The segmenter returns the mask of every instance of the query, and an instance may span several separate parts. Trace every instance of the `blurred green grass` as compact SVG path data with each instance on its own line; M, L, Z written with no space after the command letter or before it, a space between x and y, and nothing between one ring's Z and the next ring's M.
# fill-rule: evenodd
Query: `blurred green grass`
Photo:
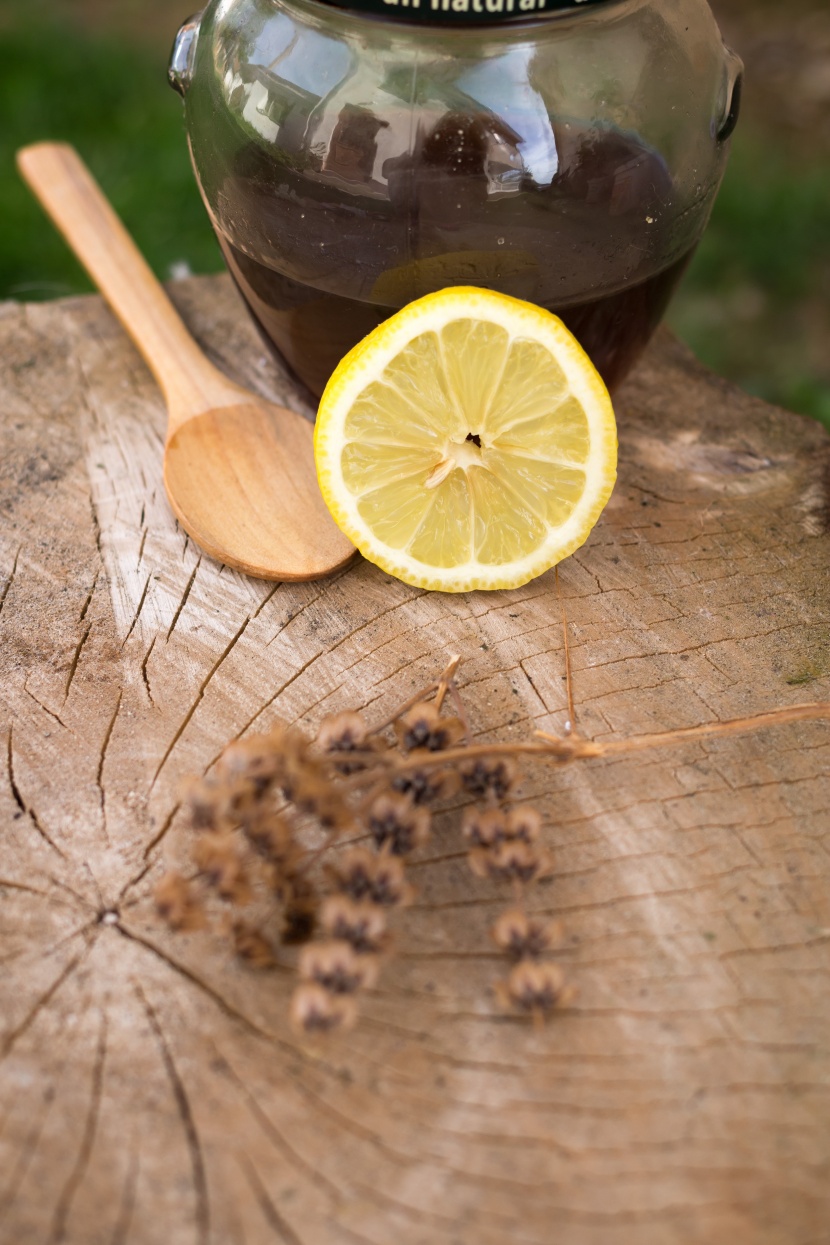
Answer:
M181 102L167 86L165 61L141 43L111 36L91 35L41 0L14 1L0 19L0 48L3 68L0 88L0 297L33 300L87 291L91 284L17 175L13 155L18 147L43 139L67 140L78 147L156 272L166 278L176 265L187 264L193 272L217 271L223 265L189 166Z
M89 32L54 7L53 0L5 0L0 30L3 69L0 85L0 298L38 300L90 290L90 283L41 212L14 170L14 152L20 145L47 138L67 140L77 145L156 272L164 278L178 271L211 272L223 265L190 171L180 102L166 85L164 58L142 41ZM793 158L784 141L744 124L736 135L730 167L707 233L669 317L672 325L706 364L761 397L830 423L830 168L817 160L811 167Z
M729 168L706 233L668 318L673 328L712 369L766 400L817 418L830 427L830 168L824 160L807 165L758 129L746 126L735 135Z

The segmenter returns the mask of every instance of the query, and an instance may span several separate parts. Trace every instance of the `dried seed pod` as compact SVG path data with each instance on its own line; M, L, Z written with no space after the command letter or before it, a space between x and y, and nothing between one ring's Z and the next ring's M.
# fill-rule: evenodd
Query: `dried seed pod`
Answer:
M324 752L348 752L364 746L368 736L368 727L359 713L352 711L345 711L323 719L317 734L317 743Z
M507 829L507 815L500 809L482 810L478 808L472 807L465 810L462 819L462 832L466 840L476 847L490 847L501 841L506 837Z
M320 914L320 926L334 939L348 942L357 954L378 954L386 948L388 941L386 918L383 910L370 902L357 902L345 895L331 895L323 903Z
M529 805L517 805L508 810L505 837L514 840L520 840L529 844L537 842L541 834L542 822L542 817L536 809Z
M518 780L519 773L517 765L511 758L497 757L479 757L460 763L459 769L464 789L477 798L491 797L501 801L507 797Z
M223 788L225 820L227 824L235 826L255 812L260 797L255 784L240 778L232 783L228 782Z
M297 944L309 941L316 924L319 901L314 882L301 867L295 873L282 873L278 878L274 887L275 896L283 902L283 942Z
M265 860L282 865L294 860L300 851L294 841L294 828L284 816L266 809L259 812L257 816L243 822L242 831L255 852Z
M283 793L300 811L314 816L324 828L340 832L349 831L355 828L354 815L326 764L316 758L306 758L292 766L282 784Z
M283 922L281 939L284 945L301 945L310 941L316 929L318 912L317 896L311 893L307 895L289 895L283 911Z
M279 737L279 768L277 781L286 798L292 801L298 785L307 784L316 780L319 782L323 776L322 766L309 755L310 742L298 731L283 729Z
M373 801L367 817L367 826L378 848L385 849L397 856L405 856L426 843L430 837L431 819L429 811L423 807L416 807L407 796L395 792L380 795Z
M511 881L527 884L547 875L552 869L552 859L543 849L519 840L498 842L491 848L474 848L469 855L470 868L478 876L504 881Z
M367 725L359 713L348 710L342 713L335 713L330 717L324 717L317 732L317 746L325 752L356 752L368 748L376 747L378 741L371 740ZM366 767L366 760L356 756L352 761L345 761L341 758L335 762L335 768L342 774L356 773Z
M259 798L275 783L280 771L281 763L272 738L264 735L255 735L243 740L234 741L224 751L217 765L217 777L232 784L244 784L255 798Z
M373 884L376 855L365 848L356 848L345 853L338 862L328 867L328 871L333 885L338 892L358 902L370 898Z
M301 875L303 867L307 861L307 854L298 847L281 862L264 861L255 863L260 865L257 871L257 880L262 882L264 888L284 905L290 904L295 896L295 879Z
M375 871L371 890L368 898L373 902L383 907L408 906L414 896L413 888L406 882L404 866L400 858L385 855L376 858Z
M492 935L495 942L507 955L516 960L540 958L562 934L560 924L529 917L522 909L515 908L504 912L498 919L492 929Z
M365 900L383 907L402 906L411 901L412 891L405 881L404 867L400 858L389 855L379 856L367 849L357 848L346 853L332 871L335 886L341 893L358 902Z
M530 960L521 960L511 971L506 981L497 986L498 993L503 1003L527 1014L543 1017L550 1013L557 1005L564 1004L573 997L574 991L565 986L564 973L558 965L553 963L541 963Z
M316 982L334 994L353 994L360 990L370 988L376 983L378 972L378 961L372 955L358 955L349 942L340 940L308 944L300 954L299 973L303 980Z
M458 772L454 769L439 769L428 765L405 770L393 776L391 784L393 790L410 798L415 805L429 804L452 797L460 788L461 782ZM411 757L416 758L419 752L413 752Z
M276 962L271 944L257 928L241 920L235 920L231 927L231 935L235 953L252 968L263 969L273 967Z
M194 892L189 882L178 873L171 872L163 876L155 887L154 896L156 908L160 915L173 930L182 931L201 929L206 925L206 915L200 898Z
M297 1030L309 1035L324 1034L339 1029L345 1030L352 1027L357 1017L357 1008L354 998L347 995L331 993L316 982L306 982L295 991L291 1002L290 1017L292 1023Z
M322 766L312 763L308 763L298 768L289 787L286 791L288 798L303 812L316 814L318 808L329 796L329 786L327 776Z
M219 823L221 808L221 794L214 779L193 779L184 788L182 798L188 812L192 828L198 831L216 829Z
M194 862L208 884L224 899L243 905L249 901L251 892L245 868L234 834L210 831L204 834L196 842L193 853Z
M395 729L401 748L406 752L422 749L429 752L441 751L451 747L464 736L464 727L460 720L454 717L442 717L438 708L432 702L421 702L408 710L395 724Z

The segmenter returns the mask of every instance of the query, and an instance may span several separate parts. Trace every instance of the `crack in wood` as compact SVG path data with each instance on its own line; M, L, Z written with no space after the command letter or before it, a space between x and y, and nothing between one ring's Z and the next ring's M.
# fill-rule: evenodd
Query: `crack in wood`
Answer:
M151 840L144 850L143 855L145 862L165 837L172 825L174 818L181 807L181 803L177 801L173 806L157 834ZM143 871L136 880L136 883L144 875Z
M71 662L64 690L64 703L66 703L72 683L76 673L83 649L88 639L94 623L90 622L87 626L80 640L75 649Z
M97 913L98 907L90 902L86 897L65 882L50 873L49 880L52 885L65 892L72 897L76 904L89 910L89 911Z
M320 1063L318 1056L307 1056L300 1046L296 1046L280 1038L278 1034L262 1027L241 1011L205 980L185 965L175 959L150 940L125 925L123 921L112 927L122 936L141 946L202 993L227 1017L238 1024L252 1036L298 1061L325 1073L337 1081L337 1072ZM291 1079L294 1088L317 1108L339 1122L346 1131L379 1145L383 1144L372 1130L364 1128L338 1111L296 1074ZM390 1150L391 1157L396 1157L395 1152ZM459 1066L463 1065L463 1060L458 1060Z
M34 810L25 802L14 775L13 748L13 728L10 724L7 739L7 767L9 783L12 796L20 812L27 816L36 832L63 860L67 860L66 854L53 840L41 824Z
M352 1227L347 1227L341 1220L334 1223L330 1221L330 1225L334 1230L336 1234L332 1239L337 1241L337 1245L345 1245L345 1241L350 1241L355 1242L355 1245L376 1245L376 1241L369 1238L358 1232ZM461 1245L457 1240L450 1245ZM823 1241L815 1245L824 1245Z
M202 561L200 554L187 583L166 635L165 643L168 642L176 626L180 616L186 605L192 589Z
M51 710L31 692L27 683L23 685L23 690L39 707L39 708L49 716L64 729L74 733L60 717L58 714Z
M140 945L202 992L216 1004L225 1015L242 1025L252 1035L271 1044L276 1044L296 1054L294 1050L275 1035L259 1026L227 1000L207 982L183 964L173 958L148 939L128 928L122 923L113 927L124 937Z
M96 784L98 788L102 818L102 829L105 840L109 846L110 841L106 816L106 795L103 783L103 770L109 745L122 702L123 690L119 692L114 712L109 723L101 746L96 774Z
M45 1108L28 1133L17 1155L9 1176L9 1181L0 1199L0 1223L11 1208L37 1150L38 1144L54 1101L54 1095L47 1098Z
M152 576L151 573L148 573L135 611L129 628L122 642L122 649L126 644L135 628L146 600Z
M286 620L276 633L266 643L266 648L270 648L271 645L283 635L289 626L299 618L318 601L325 595L326 588L322 588L308 601L304 602L302 606Z
M41 946L31 945L13 954L1 957L0 963L30 959L44 959L50 957L61 948L78 937L89 933L92 926L92 921L86 921L83 925L74 929L52 944L45 948ZM66 906L70 906L66 900L50 896L48 901L62 903Z
M118 1216L115 1223L109 1245L126 1245L135 1209L137 1188L140 1169L140 1153L136 1142L131 1148L119 1207Z
M156 708L150 685L147 667L155 645L157 637L154 635L141 663L141 674L143 683L149 700L153 707Z
M96 572L93 582L86 597L78 619L80 625L85 619L94 595L100 575L100 567Z
M270 602L278 590L283 586L281 582L275 584L271 590L261 602L251 617L255 620L259 616Z
M72 975L91 951L92 941L80 953L67 963L53 982L37 1000L18 1025L7 1033L0 1044L0 1062L10 1054L20 1037L24 1035L36 1019L41 1010L46 1007L63 985ZM84 931L75 931L79 933Z
M209 685L246 630L252 618L248 615L239 629L230 641L199 686L196 698L183 719L174 736L163 755L150 784L150 790L154 787L156 782L172 752L202 701Z
M195 1201L195 1222L198 1245L209 1245L210 1235L210 1210L207 1180L202 1147L188 1095L171 1053L170 1048L155 1011L138 983L134 982L134 988L147 1016L148 1020L156 1038L180 1117L190 1157Z
M236 1071L225 1054L212 1043L224 1071L236 1086L250 1112L260 1129L274 1147L295 1169L303 1174L312 1185L325 1189L336 1204L342 1203L344 1192L335 1185L316 1167L306 1161L289 1143L263 1109L258 1099Z
M259 1205L265 1219L268 1224L284 1245L303 1245L301 1238L297 1235L274 1205L248 1157L243 1153L238 1156L237 1160Z
M8 888L35 895L52 900L55 898L47 892L38 889L38 888L6 878L0 877L0 889Z
M241 739L262 714L266 712L274 703L321 655L317 653L287 680L274 694L267 699L255 713L251 716L234 736L234 740ZM224 748L210 760L204 770L206 774L220 758Z
M104 565L104 557L102 545L102 535L94 499L90 492L89 501L94 540L102 566ZM91 409L87 406L87 410Z
M101 1104L107 1037L107 1014L102 1011L100 1021L98 1043L91 1081L90 1101L77 1156L55 1208L49 1245L60 1245L66 1238L67 1224L73 1201L86 1173L94 1144Z
M19 546L15 555L10 573L7 577L3 577L2 584L0 587L0 614L2 612L6 599L15 579L17 570L19 557L23 546Z

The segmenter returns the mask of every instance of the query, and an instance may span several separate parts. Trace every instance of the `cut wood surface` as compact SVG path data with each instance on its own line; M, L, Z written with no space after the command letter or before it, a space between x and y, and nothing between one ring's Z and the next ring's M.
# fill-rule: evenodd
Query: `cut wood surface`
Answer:
M321 1047L304 1046L286 1023L293 959L265 974L241 967L217 935L168 933L153 910L152 887L166 867L187 861L190 837L176 806L183 778L208 770L228 740L284 720L312 728L332 710L362 706L379 718L461 653L460 681L478 739L522 739L537 729L561 733L567 715L561 610L552 573L517 591L461 596L422 593L360 561L324 582L276 585L251 580L211 562L175 525L161 486L164 407L149 375L101 300L86 298L38 306L0 305L0 698L6 771L0 790L0 1238L12 1245L652 1245L820 1245L830 1238L830 722L808 721L572 764L528 762L524 789L543 807L557 871L532 894L535 906L564 920L561 960L579 998L541 1031L499 1013L490 988L502 969L487 931L506 894L469 873L453 817L439 819L433 842L411 870L419 898L396 922L396 950L354 1031ZM621 481L589 543L560 567L580 731L603 741L757 714L782 706L830 700L830 444L819 427L735 392L663 335L620 395ZM233 379L300 410L302 403L260 345L225 277L176 284L171 292L200 342Z

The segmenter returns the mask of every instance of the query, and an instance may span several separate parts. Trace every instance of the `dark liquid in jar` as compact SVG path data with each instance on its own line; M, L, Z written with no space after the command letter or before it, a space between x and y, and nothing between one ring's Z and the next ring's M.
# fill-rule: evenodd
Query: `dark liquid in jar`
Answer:
M587 351L609 388L617 387L633 367L659 323L694 249L668 251L660 220L672 192L671 176L659 154L629 133L569 128L558 138L559 172L547 188L525 183L516 198L491 199L492 168L487 164L494 123L481 114L448 114L424 139L416 155L386 163L389 215L354 226L359 185L372 166L376 127L350 115L347 128L351 144L333 142L321 174L340 174L339 187L322 179L289 201L274 188L274 174L256 148L244 148L222 193L240 214L259 225L261 236L282 238L292 277L241 251L217 229L227 264L260 330L300 380L318 397L343 356L376 326L413 298L448 285L481 285L524 297L559 315ZM332 291L349 272L365 274L366 298L347 297ZM568 286L592 291L582 298L551 298L568 269ZM370 149L364 161L357 159L359 140Z
M341 297L295 282L248 257L223 240L222 247L229 269L266 341L279 353L295 374L318 398L342 357L375 327L394 313L396 308ZM552 305L546 309L559 316L588 353L610 390L620 385L639 358L663 316L672 295L691 258L691 252L655 275L616 291L566 306Z

